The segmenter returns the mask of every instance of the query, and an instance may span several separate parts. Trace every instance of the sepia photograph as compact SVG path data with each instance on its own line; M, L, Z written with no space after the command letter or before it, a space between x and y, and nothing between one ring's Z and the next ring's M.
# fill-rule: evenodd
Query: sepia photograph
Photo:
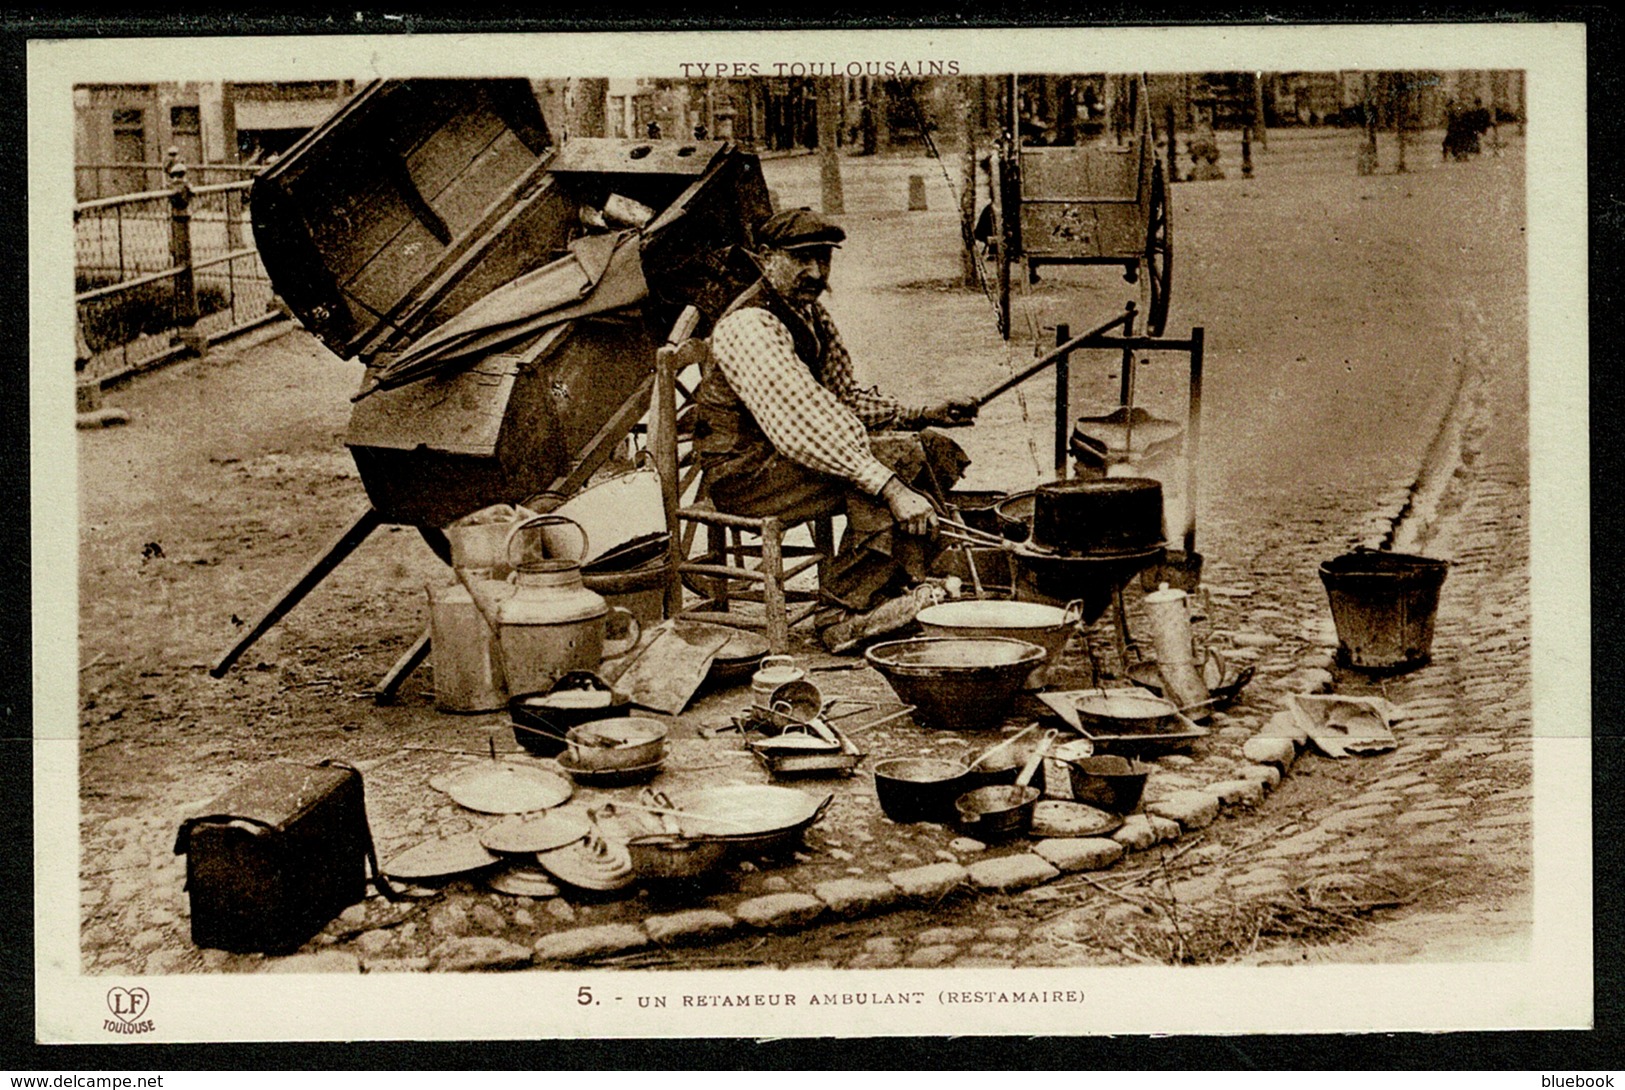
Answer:
M33 42L30 52L34 441L36 562L36 708L37 1037L72 1042L515 1036L833 1035L1575 1028L1591 1025L1584 28L1531 25L1394 27L463 36L453 52L425 37ZM247 993L301 997L273 1012L223 1001Z

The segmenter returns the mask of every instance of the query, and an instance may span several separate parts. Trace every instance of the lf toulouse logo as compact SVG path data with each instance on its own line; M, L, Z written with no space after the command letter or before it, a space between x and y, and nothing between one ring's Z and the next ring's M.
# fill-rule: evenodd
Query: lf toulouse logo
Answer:
M104 1020L104 1029L117 1034L137 1034L149 1032L155 1028L152 1020L140 1020L150 1004L150 994L143 988L126 989L122 987L112 987L107 994L107 1006L116 1018Z

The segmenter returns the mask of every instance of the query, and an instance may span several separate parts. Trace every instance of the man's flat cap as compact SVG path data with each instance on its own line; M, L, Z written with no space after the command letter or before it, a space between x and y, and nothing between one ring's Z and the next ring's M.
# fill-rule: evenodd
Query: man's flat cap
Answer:
M780 211L763 222L756 232L757 242L761 247L786 250L835 247L846 238L844 230L810 209L804 207Z

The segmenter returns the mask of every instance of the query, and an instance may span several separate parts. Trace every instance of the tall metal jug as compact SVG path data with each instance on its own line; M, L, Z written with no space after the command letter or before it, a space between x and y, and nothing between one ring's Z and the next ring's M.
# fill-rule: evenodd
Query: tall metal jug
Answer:
M625 609L609 606L602 597L584 586L579 563L588 546L586 531L570 519L556 515L539 515L516 524L508 536L505 552L515 571L509 584L480 583L470 588L498 634L504 673L510 695L547 690L562 675L573 670L597 670L604 659L619 657L636 647L641 633L636 618ZM606 644L606 622L611 611L625 616L630 630L627 638ZM578 534L580 546L572 549L565 542ZM493 593L494 586L508 589Z

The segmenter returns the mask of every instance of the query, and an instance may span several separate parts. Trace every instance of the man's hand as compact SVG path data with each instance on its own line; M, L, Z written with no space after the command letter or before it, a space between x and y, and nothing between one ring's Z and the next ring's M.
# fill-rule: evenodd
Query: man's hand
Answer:
M966 426L974 422L980 407L972 398L956 396L922 410L918 418L922 426L934 425L944 427Z
M894 518L903 530L910 534L921 536L931 533L935 528L937 520L935 509L926 497L902 484L894 475L882 489L881 496L887 504Z

